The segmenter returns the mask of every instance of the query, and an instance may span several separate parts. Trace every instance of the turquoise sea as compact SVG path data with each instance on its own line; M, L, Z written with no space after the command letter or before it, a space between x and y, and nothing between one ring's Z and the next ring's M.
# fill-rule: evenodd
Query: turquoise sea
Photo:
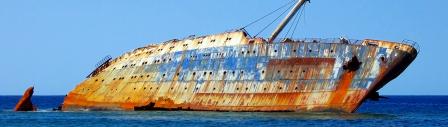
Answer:
M188 111L144 111L138 112L116 111L98 111L66 112L52 111L52 109L58 106L63 100L63 96L34 96L32 100L40 109L36 112L13 112L12 109L20 98L20 96L0 96L0 127L15 126L118 126L214 126L278 126L358 126L372 126L376 127L389 126L448 126L448 96L386 96L389 98L378 101L366 101L357 112L352 114L342 113L333 113L329 112L323 113L306 113L284 112L210 112Z

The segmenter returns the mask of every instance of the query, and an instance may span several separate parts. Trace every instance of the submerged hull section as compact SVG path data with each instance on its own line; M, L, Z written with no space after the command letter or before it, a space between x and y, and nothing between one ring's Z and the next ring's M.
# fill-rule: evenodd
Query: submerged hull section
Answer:
M218 111L333 111L354 112L371 93L375 92L401 73L416 58L417 52L411 45L383 41L367 40L361 41L355 44L347 41L325 43L321 40L305 41L287 41L276 43L267 43L262 39L249 39L244 32L231 32L216 35L178 40L174 40L158 45L153 45L137 49L106 63L97 70L68 94L63 103L63 110L195 110Z

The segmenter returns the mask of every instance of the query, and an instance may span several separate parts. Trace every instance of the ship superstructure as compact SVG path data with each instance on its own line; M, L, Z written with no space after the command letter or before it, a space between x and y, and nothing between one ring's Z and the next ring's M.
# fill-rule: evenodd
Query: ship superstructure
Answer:
M180 40L172 40L155 45L149 45L124 54L114 59L108 58L101 62L96 69L65 98L62 108L64 110L81 110L85 109L98 110L189 110L222 111L335 111L354 112L365 99L372 98L377 98L376 92L387 83L398 76L415 58L419 51L411 44L366 39L365 40L329 39L276 39L278 34L289 21L306 0L299 0L289 14L283 21L269 39L251 37L243 30L237 30L214 35L187 38Z

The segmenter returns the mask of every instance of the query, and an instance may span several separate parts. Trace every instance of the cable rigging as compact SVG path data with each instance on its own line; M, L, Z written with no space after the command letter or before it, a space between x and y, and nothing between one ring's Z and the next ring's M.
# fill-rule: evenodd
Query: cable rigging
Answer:
M246 25L240 29L246 31L245 28L249 27L258 22L259 22L269 16L285 8L286 8L283 12L272 21L260 30L254 37L257 37L273 24L289 10L290 10L294 7L294 3L298 0L292 0L278 8L271 12ZM285 38L289 36L290 32L291 33L291 37L293 36L301 19L304 12L304 9L300 9L300 12L295 14L294 15L293 22L287 26L289 26L289 27L285 35L284 36Z
M273 14L281 9L282 9L287 6L293 3L295 0L291 0L291 1L278 8L271 12L256 20L252 22L241 28L242 29L244 29L256 23L269 16Z

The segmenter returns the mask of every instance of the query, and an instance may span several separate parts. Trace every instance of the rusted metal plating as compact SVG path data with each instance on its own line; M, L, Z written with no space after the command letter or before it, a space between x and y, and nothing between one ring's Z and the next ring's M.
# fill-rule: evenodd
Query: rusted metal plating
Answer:
M395 77L389 75L397 75L403 71L417 55L417 50L410 45L385 41L367 40L358 43L336 42L325 43L319 40L309 41L295 41L289 40L285 42L269 43L260 38L248 38L244 32L238 31L215 35L177 40L173 40L157 45L146 46L127 53L111 61L107 67L81 83L67 95L63 104L63 110L80 110L84 109L101 110L196 110L219 111L334 111L354 112L370 93L379 89Z

